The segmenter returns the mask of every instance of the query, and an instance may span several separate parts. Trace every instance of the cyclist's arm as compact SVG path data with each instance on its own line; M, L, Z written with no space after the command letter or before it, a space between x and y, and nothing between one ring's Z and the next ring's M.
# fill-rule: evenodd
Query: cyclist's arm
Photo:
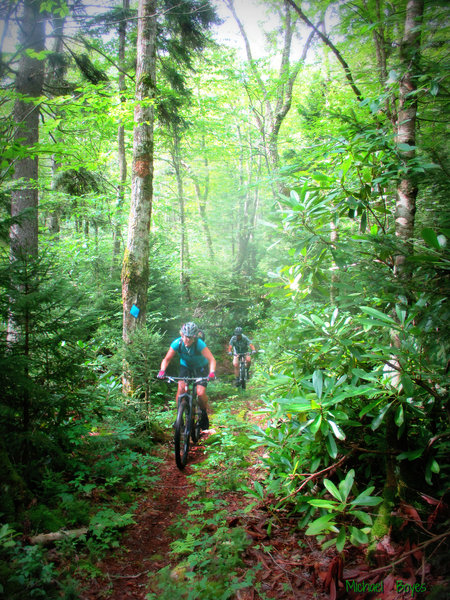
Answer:
M209 364L209 369L210 373L211 373L215 372L216 368L216 361L208 347L206 347L202 350L201 354L208 360Z
M254 343L250 343L250 347L253 352L256 352L256 349L254 345L252 344Z
M174 349L170 347L166 355L162 361L161 363L160 370L165 371L170 363L172 359L175 355L176 353Z
M230 354L232 351L232 346L233 345L229 344L228 351Z

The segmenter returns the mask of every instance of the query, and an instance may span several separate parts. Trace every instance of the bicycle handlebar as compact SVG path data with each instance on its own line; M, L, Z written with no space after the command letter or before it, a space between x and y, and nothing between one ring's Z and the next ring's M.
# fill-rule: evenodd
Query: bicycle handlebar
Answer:
M164 376L164 377L159 380L166 380L170 382L174 382L174 383L179 381L190 382L199 382L208 380L208 377L198 377L200 378L192 377L175 377L167 375Z

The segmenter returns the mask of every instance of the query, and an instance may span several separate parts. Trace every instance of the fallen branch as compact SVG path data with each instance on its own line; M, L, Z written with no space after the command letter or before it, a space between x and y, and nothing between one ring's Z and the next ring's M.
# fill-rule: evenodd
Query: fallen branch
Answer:
M299 493L302 489L309 481L313 480L319 476L334 469L335 469L348 459L350 455L345 455L335 463L324 469L308 475L302 483L299 488L298 488L280 500L279 502L283 502L295 495ZM297 477L307 475L305 474L298 474Z
M450 531L445 532L445 533L437 535L430 539L417 545L417 546L410 550L402 554L401 557L395 560L387 565L370 571L370 575L376 574L390 569L394 566L403 562L406 557L438 541L450 536Z
M40 544L45 546L60 540L70 537L80 537L88 532L88 528L87 527L71 530L62 530L57 532L53 532L45 534L39 534L31 537L29 540L31 544Z

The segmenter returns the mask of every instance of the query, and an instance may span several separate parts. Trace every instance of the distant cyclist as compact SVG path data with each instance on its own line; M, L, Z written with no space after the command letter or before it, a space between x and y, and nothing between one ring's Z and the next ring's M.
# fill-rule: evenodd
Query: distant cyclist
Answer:
M216 363L215 359L204 341L198 338L199 328L194 322L188 322L182 325L180 332L181 337L177 338L172 342L168 351L161 363L160 370L157 377L161 379L165 377L165 372L173 357L178 353L180 360L179 377L204 377L206 382L202 385L197 384L197 393L200 407L202 408L202 416L200 424L202 429L209 429L209 421L207 413L208 405L208 397L206 393L206 389L207 381L215 380L215 373ZM177 406L179 396L186 392L186 386L183 381L179 381L176 396Z
M253 354L257 351L250 339L245 335L244 335L241 327L237 327L234 331L234 334L229 341L228 354L234 354L233 361L234 372L236 380L235 379L236 385L239 381L239 359L237 354L247 353L251 350ZM246 360L247 377L251 363L251 358L250 354L247 354Z

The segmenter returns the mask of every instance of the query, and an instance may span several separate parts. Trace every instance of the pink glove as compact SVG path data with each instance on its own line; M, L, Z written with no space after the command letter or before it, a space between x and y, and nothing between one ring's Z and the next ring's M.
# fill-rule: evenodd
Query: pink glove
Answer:
M165 376L165 370L160 370L157 376L158 379L163 379Z
M210 381L214 380L215 378L215 374L214 372L210 372L207 379Z

